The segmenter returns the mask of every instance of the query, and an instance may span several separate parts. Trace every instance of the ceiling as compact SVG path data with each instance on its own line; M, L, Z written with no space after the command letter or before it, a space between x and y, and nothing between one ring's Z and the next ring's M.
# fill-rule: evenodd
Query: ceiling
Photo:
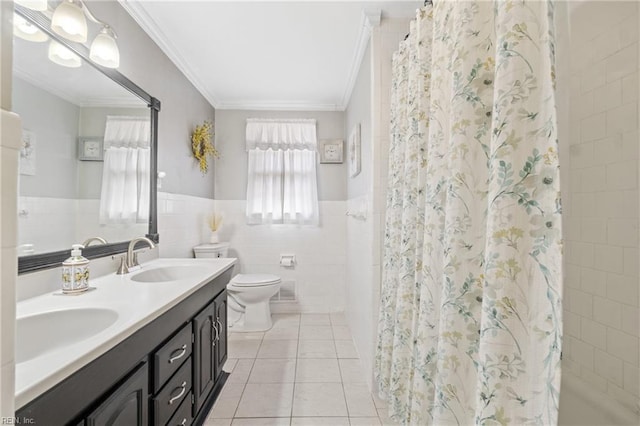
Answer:
M80 68L69 68L58 65L49 60L47 54L49 43L45 42L38 43L23 40L15 36L13 48L13 72L14 78L19 78L80 107L146 107L146 103L136 96L119 85L84 61Z
M368 22L388 18L413 17L421 1L209 1L159 1L119 0L123 6L215 108L222 109L324 110L344 110L349 99L368 40Z

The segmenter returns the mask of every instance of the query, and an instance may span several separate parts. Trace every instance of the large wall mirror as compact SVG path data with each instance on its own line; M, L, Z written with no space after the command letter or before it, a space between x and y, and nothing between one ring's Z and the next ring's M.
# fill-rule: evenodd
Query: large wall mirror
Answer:
M132 238L145 235L158 242L156 216L157 122L160 103L117 71L99 66L89 60L86 47L60 38L50 32L46 14L16 6L16 18L38 28L47 36L39 41L30 41L14 36L13 54L13 110L22 117L23 141L19 164L18 233L19 273L58 266L68 255L72 244L87 243L83 254L91 259L123 252ZM62 56L64 61L52 59L51 49L64 49ZM88 243L93 236L100 238Z

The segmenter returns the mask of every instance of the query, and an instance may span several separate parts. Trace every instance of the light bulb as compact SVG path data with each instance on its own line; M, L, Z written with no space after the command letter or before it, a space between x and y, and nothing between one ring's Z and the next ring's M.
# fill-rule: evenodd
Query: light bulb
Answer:
M49 45L48 54L48 58L53 62L59 65L67 67L74 68L80 67L82 63L81 58L74 53L70 50L56 41L52 40Z
M47 0L15 0L13 1L17 4L33 10L40 11L46 11L47 9Z
M22 39L34 42L42 42L47 41L49 37L35 25L29 22L19 15L14 13L13 27L13 31L14 35Z
M72 41L83 43L87 41L87 23L82 6L78 4L73 0L64 0L55 10L51 22L51 29L58 34Z
M105 26L92 42L90 50L90 59L96 63L105 67L112 68L118 68L119 64L119 50L115 38L116 38L115 34L110 27Z

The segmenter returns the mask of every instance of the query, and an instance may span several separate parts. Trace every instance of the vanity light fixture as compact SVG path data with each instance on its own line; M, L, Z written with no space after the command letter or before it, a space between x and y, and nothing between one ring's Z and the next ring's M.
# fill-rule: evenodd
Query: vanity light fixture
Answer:
M86 8L82 2L78 0L64 0L61 4L56 7L51 20L51 29L56 33L71 41L82 43L87 42L87 22L85 18L85 12Z
M80 67L82 63L81 58L74 53L70 50L61 44L51 39L48 50L48 58L53 62L59 65L72 68L76 68Z
M48 6L47 4L47 0L14 0L15 3L30 9L38 11L43 11L47 10Z
M120 60L119 50L116 42L117 36L114 30L106 23L96 18L91 12L83 0L64 0L56 7L47 12L47 0L15 0L17 4L31 9L43 11L45 15L51 16L51 30L69 41L80 43L86 43L88 38L88 30L87 19L99 25L99 32L90 45L89 58L98 65L109 68L118 68ZM19 37L31 41L46 41L49 37L34 25L17 14L14 23L14 34ZM80 67L80 58L68 49L57 43L52 43L49 48L49 59L58 64L70 67Z
M13 31L14 35L25 40L35 42L43 42L48 40L49 38L46 34L37 27L26 20L20 16L14 13L13 27Z
M116 43L116 39L117 37L115 33L109 25L104 25L100 32L91 44L90 53L90 59L98 64L108 68L118 68L120 59L119 50Z

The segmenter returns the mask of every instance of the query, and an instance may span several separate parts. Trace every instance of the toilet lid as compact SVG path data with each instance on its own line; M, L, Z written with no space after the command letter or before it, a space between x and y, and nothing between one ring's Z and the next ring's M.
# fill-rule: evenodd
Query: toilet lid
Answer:
M281 281L280 277L274 275L266 274L238 274L231 280L231 284L235 286L244 287L259 286L275 284L279 283Z
M212 243L208 244L204 244L196 246L192 249L197 253L202 252L202 253L209 252L213 252L218 251L222 249L228 248L230 244L228 243Z

